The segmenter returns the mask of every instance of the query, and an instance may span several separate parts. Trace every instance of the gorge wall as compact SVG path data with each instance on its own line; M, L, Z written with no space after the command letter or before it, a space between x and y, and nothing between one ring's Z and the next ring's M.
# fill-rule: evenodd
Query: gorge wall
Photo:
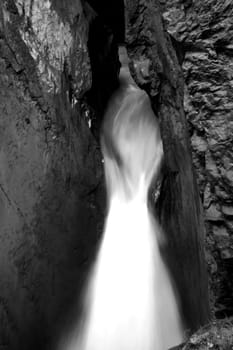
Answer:
M182 72L176 54L169 36L164 29L159 1L146 0L142 2L138 0L127 0L126 5L126 43L130 61L129 65L132 74L137 84L148 93L154 113L159 121L164 153L162 172L162 178L159 198L152 205L162 227L166 242L161 250L173 277L179 296L182 316L187 333L194 331L209 320L210 316L207 277L204 254L204 227L198 189L193 169L189 136L187 130L187 125L183 105L183 89L184 85Z
M104 204L102 157L99 146L91 132L91 110L86 101L85 93L91 88L92 82L91 64L87 46L90 25L96 13L89 7L82 6L81 1L45 1L17 0L15 1L1 1L0 8L0 194L0 349L45 349L61 323L64 329L66 317L75 304L89 265L93 259L96 243L102 231Z
M209 0L205 1L193 0L188 1L176 0L160 1L163 12L163 16L168 32L172 35L184 73L185 81L185 99L184 104L186 115L189 125L192 146L193 160L196 170L200 192L203 204L207 234L206 238L207 258L210 276L210 284L215 306L216 316L221 317L233 314L232 304L233 278L232 272L233 262L233 155L232 151L233 139L233 104L232 100L233 94L233 48L232 44L233 34L233 5L232 1Z

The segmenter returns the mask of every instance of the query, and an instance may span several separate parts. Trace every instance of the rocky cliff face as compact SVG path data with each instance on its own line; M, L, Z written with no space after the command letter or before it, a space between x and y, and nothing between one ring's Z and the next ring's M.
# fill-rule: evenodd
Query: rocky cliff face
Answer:
M69 309L76 303L84 275L94 254L95 246L101 231L103 212L103 189L102 157L98 146L90 130L90 111L84 97L86 91L90 89L92 80L91 66L87 47L89 24L94 14L89 8L83 8L80 1L48 1L14 0L1 2L0 9L0 201L0 349L44 349L59 322L59 316L63 322Z
M151 100L152 107L159 120L164 152L162 184L157 204L157 213L166 238L166 243L162 251L175 281L180 299L182 312L184 319L185 329L194 331L209 320L209 305L207 279L203 249L204 245L204 226L197 185L193 170L190 143L183 105L183 89L184 85L182 73L173 47L169 36L164 29L159 1L126 0L126 35L127 49L129 54L131 71L137 84L147 92Z
M228 0L209 0L205 1L195 0L186 1L178 0L160 0L163 11L163 17L169 32L175 40L179 57L181 61L185 79L185 110L189 125L192 145L193 159L196 170L201 195L204 207L207 232L206 244L212 290L216 298L215 306L218 318L233 314L231 297L233 288L232 268L233 264L233 154L232 150L233 140L233 63L232 59L233 53L233 2Z

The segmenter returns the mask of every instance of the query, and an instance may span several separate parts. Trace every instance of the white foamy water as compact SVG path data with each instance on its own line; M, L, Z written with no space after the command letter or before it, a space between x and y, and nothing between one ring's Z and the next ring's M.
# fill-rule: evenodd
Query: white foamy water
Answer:
M151 109L149 99L144 92L129 84L117 92L111 102L105 118L102 136L102 147L105 163L105 171L109 205L104 231L96 262L90 277L84 302L86 307L84 321L63 346L62 350L164 350L183 342L183 333L176 300L168 272L161 258L159 250L162 234L158 224L149 211L147 203L148 190L153 178L158 172L163 154L162 144L158 125Z

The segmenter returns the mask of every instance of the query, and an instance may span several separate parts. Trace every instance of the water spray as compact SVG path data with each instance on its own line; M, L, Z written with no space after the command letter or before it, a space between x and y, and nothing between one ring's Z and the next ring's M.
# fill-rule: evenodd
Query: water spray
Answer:
M61 350L166 350L181 343L183 339L183 331L176 298L171 278L160 253L159 245L165 244L162 239L163 235L158 223L148 208L148 191L153 179L158 176L163 154L163 149L158 122L151 108L149 99L145 92L136 87L133 83L126 65L121 68L122 85L112 98L107 111L102 129L101 141L104 158L104 165L108 199L108 212L97 258L90 276L84 300L85 310L82 321Z

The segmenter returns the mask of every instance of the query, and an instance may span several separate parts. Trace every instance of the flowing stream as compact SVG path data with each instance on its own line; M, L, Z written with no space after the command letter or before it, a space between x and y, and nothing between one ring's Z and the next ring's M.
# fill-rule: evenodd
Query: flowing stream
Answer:
M109 105L102 130L102 147L108 196L108 213L106 218L105 227L97 258L89 279L84 302L85 308L85 317L82 323L65 345L62 350L166 350L183 342L183 331L179 315L177 302L170 277L159 251L159 244L166 244L163 240L163 235L158 223L151 213L148 207L148 191L152 181L157 176L163 155L163 150L158 123L151 109L149 99L146 94L132 83L127 67L123 66L121 73L122 85L113 97Z

